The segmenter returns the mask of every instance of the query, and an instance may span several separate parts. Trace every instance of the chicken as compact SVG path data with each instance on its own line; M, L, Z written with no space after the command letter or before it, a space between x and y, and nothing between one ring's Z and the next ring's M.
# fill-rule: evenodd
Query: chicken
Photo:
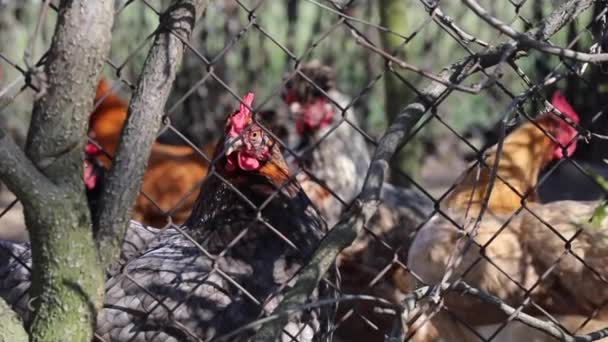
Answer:
M536 185L540 171L547 166L550 161L563 158L565 152L571 156L576 148L576 129L565 121L552 114L546 114L534 122L527 122L513 132L504 140L502 153L498 166L498 176L491 193L488 204L489 210L495 213L509 214L518 209L524 196L529 201L537 201ZM489 189L489 182L492 168L495 162L497 150L497 145L485 152L484 164L471 172L465 173L464 178L457 181L457 185L446 199L445 205L449 208L461 208L470 207L474 211L471 215L476 216ZM577 125L580 119L577 114L560 92L556 90L552 99L552 105L564 114ZM543 128L548 133L543 132L539 127ZM554 141L547 133L554 137Z
M335 88L335 77L333 69L316 61L302 67L301 72L314 82L314 86L298 73L286 83L283 99L296 119L296 132L300 141L298 149L300 166L309 172L298 174L303 188L331 227L335 224L346 207L360 192L367 169L370 163L370 157L365 138L357 129L357 120L350 107L351 100Z
M10 240L0 240L0 298L4 299L16 311L23 322L27 323L30 319L31 309L30 297L28 292L30 287L31 257L31 251L29 242L17 242ZM145 249L149 243L159 236L162 230L147 226L135 221L130 221L128 228L125 235L120 256L117 261L113 263L108 271L108 276L113 276L121 272L122 266L135 257L139 256Z
M533 203L514 217L505 230L510 233L504 238L502 233L489 246L487 254L495 267L483 261L477 261L478 250L467 254L460 270L464 270L478 262L464 279L469 284L491 293L517 309L528 296L543 312L527 304L523 311L545 320L554 319L570 334L585 334L608 327L608 312L605 305L608 300L608 239L608 220L604 218L599 223L593 224L589 222L599 202L558 201L546 204ZM492 305L486 304L471 297L459 295L446 297L446 303L449 310L483 337L489 339L494 333L499 332L494 341L559 341L554 338L533 328L517 322L510 322L503 329L502 324L508 317ZM468 328L464 328L440 312L438 326L451 334L442 336L448 341L480 341ZM499 227L495 226L488 232L483 231L487 223L484 219L477 242L483 245ZM504 218L491 221L497 225L505 223ZM503 248L501 255L497 253L496 242Z
M601 215L599 222L590 222L598 206L598 202L559 201L546 204L531 205L529 210L521 214L521 240L526 252L532 255L534 264L540 274L552 267L556 267L543 281L541 288L547 288L547 292L555 291L563 301L562 307L557 299L554 305L559 314L582 314L589 317L598 309L604 309L601 314L604 319L608 318L608 312L603 308L608 300L608 219Z
M189 146L180 146L157 143L153 144L151 153L144 176L140 194L137 199L133 212L133 219L155 227L164 227L167 223L167 216L171 217L173 223L180 224L188 217L199 192L200 184L207 173L208 161L200 152ZM110 157L115 154L120 136L126 117L128 107L126 103L111 91L106 81L102 79L97 88L96 100L97 106L91 115L89 125L89 134L103 149ZM111 160L105 155L100 155L99 159L106 168L110 168ZM206 156L210 156L214 149L214 145L206 145L201 149Z
M287 81L283 97L296 121L295 131L300 141L297 150L301 155L300 164L307 172L298 174L304 190L318 208L330 226L337 222L345 207L359 194L370 163L370 154L363 134L357 130L358 122L351 109L351 100L335 88L335 75L330 67L315 61L301 67L301 71L306 77L297 74ZM398 247L407 249L406 242L410 240L414 230L431 211L430 200L411 189L401 189L385 183L382 189L380 210L369 222L367 231L362 232L355 242L341 253L338 260L342 277L341 285L344 292L377 296L393 302L398 302L399 292L392 283L392 272L400 266L392 266ZM346 320L340 324L337 335L346 340L382 341L393 325L394 316L374 312L374 303L340 303L339 318ZM356 307L356 313L349 312Z
M540 257L548 248L529 222L533 214L521 209L524 202L531 210L553 215L554 205L542 205L537 203L536 186L539 173L550 161L572 155L576 148L576 129L550 111L531 122L523 124L506 137L498 164L497 178L488 200L487 210L481 219L476 232L471 232L481 211L483 201L490 189L491 170L496 158L497 146L490 148L484 158L485 165L471 169L460 179L458 184L442 203L442 208L449 219L437 213L417 234L409 249L408 266L425 284L437 284L442 281L450 263L451 255L462 250L465 233L460 227L455 226L452 220L462 226L468 234L473 234L474 243L464 253L462 261L453 269L448 281L462 279L470 285L500 298L508 304L518 307L526 296L526 289L530 289L534 302L545 304L548 311L557 314L567 314L558 309L561 300L571 297L556 296L550 289L551 284L536 284L539 278L547 269L549 262L543 268ZM501 323L507 318L495 307L467 296L447 294L445 301L447 308L460 319L473 326ZM476 340L469 331L444 312L439 312L433 321L448 341ZM555 92L551 104L577 125L580 118L561 93ZM558 214L566 221L568 215L565 209ZM534 248L528 248L532 240L540 243ZM553 276L560 277L559 272L553 271ZM543 130L552 135L556 140L551 139Z
M256 327L236 331L240 327L271 312L282 299L282 293L291 287L299 269L307 262L327 228L297 182L291 177L278 145L262 127L252 121L251 107L254 97L251 93L244 97L245 104L228 118L224 137L217 145L214 155L217 160L214 172L207 177L190 217L180 230L169 228L159 232L146 251L131 258L120 272L116 272L107 282L104 308L97 316L97 334L106 340L119 341L159 341L208 340L235 331L230 341L245 341ZM27 303L26 285L29 280L25 267L17 262L12 253L29 261L28 248L14 243L1 242L0 246L12 251L0 262L0 295L11 305ZM288 323L282 335L282 340L309 341L323 340L328 328L326 322L335 309L330 306L303 311ZM323 282L309 300L333 294ZM142 229L130 227L130 231Z

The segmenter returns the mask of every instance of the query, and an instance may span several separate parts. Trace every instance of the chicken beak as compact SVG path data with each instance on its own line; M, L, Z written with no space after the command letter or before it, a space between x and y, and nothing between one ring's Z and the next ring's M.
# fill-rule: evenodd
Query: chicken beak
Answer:
M243 143L241 138L240 137L236 137L236 138L225 141L227 142L223 145L226 151L226 156L228 156L234 152L242 148Z

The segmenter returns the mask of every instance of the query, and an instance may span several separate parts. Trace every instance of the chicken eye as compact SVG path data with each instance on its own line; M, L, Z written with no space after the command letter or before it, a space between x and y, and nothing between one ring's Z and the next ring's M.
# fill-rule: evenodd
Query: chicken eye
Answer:
M258 145L262 142L263 138L263 136L262 132L258 129L251 131L249 135L249 139L253 144Z

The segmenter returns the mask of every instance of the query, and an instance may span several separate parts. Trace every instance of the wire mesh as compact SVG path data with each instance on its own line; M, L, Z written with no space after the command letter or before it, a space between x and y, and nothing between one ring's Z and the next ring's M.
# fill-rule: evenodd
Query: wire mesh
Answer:
M385 7L394 2L301 0L280 4L268 1L223 1L210 3L191 40L182 42L188 47L151 154L132 219L145 225L132 224L125 240L138 239L111 272L107 289L120 288L125 299L106 306L106 315L130 328L124 336L98 328L97 340L231 339L268 319L323 236L335 226L361 191L373 153L390 125L416 97L428 102L389 170L394 185L384 184L380 207L351 246L345 249L302 311L298 325L285 327L282 340L374 340L451 341L550 340L558 336L586 335L591 341L603 337L606 284L602 222L596 231L590 230L601 204L580 201L600 198L606 192L601 180L605 122L601 85L604 76L602 65L549 54L511 42L507 30L491 29L473 9L474 0L461 3L415 0L404 2L408 12L407 32L389 27ZM156 24L168 4L161 1L116 1L114 42L130 40L114 46L104 68L109 87L94 99L99 125L90 124L89 141L104 152L94 158L99 167L110 168L122 127L111 120L125 120L128 100L149 45L161 27ZM228 146L220 144L227 118L240 104L254 113L253 122L234 141L259 133L277 145L289 166L284 182L260 198L222 172ZM35 55L47 22L55 20L56 5L43 12L28 46L18 53L0 52L0 111L20 110L45 92L41 71L46 54ZM552 39L539 39L540 44L593 53L604 52L606 4L599 0ZM530 0L504 3L481 2L491 15L536 37L558 6ZM302 233L272 223L294 221L269 215L295 184L300 185L323 220ZM206 221L202 201L207 188L223 188L223 200L247 215L223 220L227 227L239 220L248 228L241 230L215 228L200 232L188 228ZM278 266L257 261L248 265L233 261L261 258L263 249L276 249L296 260L291 268L284 265L281 282L264 288L251 281L262 268ZM219 306L243 300L256 313L243 320L236 311L220 320L200 300ZM551 90L565 83L564 91L582 118L577 122L550 99ZM28 259L2 243L14 271L29 272ZM0 214L0 226L19 210L16 198ZM514 150L511 138L524 127L530 132ZM138 314L113 314L111 310L127 312L134 297L140 302ZM167 257L184 269L182 275L164 269ZM443 78L445 70L469 68L460 78ZM426 84L445 86L432 98L425 91ZM558 127L573 127L576 134L564 140ZM141 32L126 34L134 20L143 21ZM403 162L403 153L416 163L422 166L415 172ZM244 101L243 94L256 90L255 106ZM110 98L122 101L118 109L104 106ZM27 287L10 304L23 305ZM147 278L155 266L161 275L152 282ZM488 139L469 128L481 126ZM470 195L469 201L454 199L458 194ZM419 159L408 148L424 151ZM493 64L481 58L494 53ZM218 330L209 336L207 325Z

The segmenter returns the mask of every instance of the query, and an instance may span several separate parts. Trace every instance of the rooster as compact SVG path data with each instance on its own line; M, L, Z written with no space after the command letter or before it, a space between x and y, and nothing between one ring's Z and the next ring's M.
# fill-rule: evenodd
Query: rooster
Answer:
M567 300L571 295L559 296L549 287L534 285L549 264L549 259L541 263L542 255L552 254L539 236L530 221L528 210L522 210L522 205L548 214L554 205L542 205L537 202L536 188L539 172L553 160L571 156L575 152L577 132L574 127L551 111L530 122L521 125L505 138L498 164L497 176L494 187L490 189L491 170L497 158L497 146L490 148L484 156L484 164L465 173L458 184L441 204L449 219L437 213L419 232L409 248L408 267L426 284L438 284L448 271L453 272L447 281L462 279L470 285L500 298L510 305L519 306L524 298L526 289L534 289L531 293L534 301L545 303L547 311L558 314L565 313L558 306L568 306ZM507 318L493 306L471 298L448 293L445 302L448 309L469 325L477 326L503 322ZM472 338L469 331L444 312L436 314L435 323L448 341L464 341ZM462 261L452 269L448 270L452 254L461 251L464 232L451 222L456 222L471 234L471 230L481 213L483 201L487 196L489 200L486 211L473 235L473 243L464 253ZM575 124L579 124L579 116L560 92L556 90L552 99L552 106L564 114L569 121ZM565 210L558 213L564 221L568 219ZM528 248L532 240L540 243L534 248ZM561 277L554 271L554 277Z
M130 259L121 271L114 274L106 283L105 305L97 320L97 334L105 339L115 341L181 341L191 339L208 340L228 333L237 332L230 341L242 341L251 336L257 326L236 330L272 311L282 299L282 293L292 285L299 269L307 262L326 230L326 226L297 182L291 177L278 145L262 126L253 122L252 103L255 96L251 93L244 97L244 104L227 119L225 134L216 146L214 172L208 175L190 217L180 230L171 228L161 231L143 253ZM304 310L286 325L281 338L302 341L323 340L328 327L326 322L333 309L327 308ZM24 285L28 280L23 268L10 255L0 263L0 295L12 305L28 303ZM16 244L0 243L14 253L29 260L28 249ZM330 292L321 284L311 300Z
M136 201L132 218L145 224L157 227L161 227L167 224L167 216L171 217L173 223L180 224L184 222L189 215L198 194L201 183L207 173L208 163L207 159L192 147L169 145L156 142L153 146L143 180L141 192ZM102 79L98 86L95 101L98 105L90 116L89 127L89 134L103 149L106 154L97 157L108 169L112 163L110 157L115 155L122 128L126 119L128 107L126 102L112 92L107 82ZM214 145L207 145L202 148L202 152L209 157L213 151Z
M287 81L282 96L295 120L295 131L300 142L297 149L300 154L300 166L307 172L298 174L304 190L331 226L337 222L345 207L359 194L370 163L370 155L364 136L357 128L357 120L350 108L352 101L335 87L335 73L331 67L315 61L301 67L300 72L306 76L296 74ZM380 211L369 222L367 231L363 232L352 245L343 251L338 259L342 276L342 288L345 292L374 295L396 303L399 293L392 283L391 274L396 267L390 267L395 257L394 252L398 247L405 248L404 241L409 241L414 230L430 211L430 200L410 189L401 189L386 183L382 187ZM355 304L345 303L340 305L345 321L339 324L338 335L346 340L359 339L370 341L383 341L386 333L390 331L394 317L376 313L373 306L366 303ZM354 316L348 311L355 306L357 312ZM380 279L375 278L383 272L387 274ZM389 266L390 272L382 271Z

